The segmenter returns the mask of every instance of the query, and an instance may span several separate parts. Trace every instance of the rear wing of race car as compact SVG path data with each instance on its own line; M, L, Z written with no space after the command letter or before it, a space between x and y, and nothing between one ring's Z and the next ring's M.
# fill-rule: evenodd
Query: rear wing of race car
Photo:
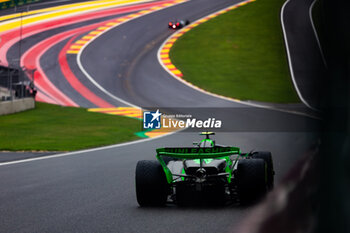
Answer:
M157 151L157 157L164 156L172 157L176 158L185 159L199 159L212 158L216 158L233 155L234 154L238 154L240 153L240 149L236 147L222 147L200 148L192 147L190 148L185 147L181 148L159 148L155 151Z
M167 178L168 183L172 182L173 178L172 174L170 170L167 166L162 157L164 156L176 158L181 159L202 159L213 158L211 159L220 158L224 158L229 161L229 155L240 154L240 149L236 147L213 147L209 148L183 147L181 148L158 148L156 151L157 153L156 157L162 166Z

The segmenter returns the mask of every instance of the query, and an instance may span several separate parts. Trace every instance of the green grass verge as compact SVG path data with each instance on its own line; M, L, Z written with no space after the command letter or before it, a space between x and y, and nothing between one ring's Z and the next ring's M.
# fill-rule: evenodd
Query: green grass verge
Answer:
M252 100L283 103L300 101L294 89L290 76L286 58L282 30L280 24L280 10L285 0L258 0L217 17L193 29L181 37L174 45L170 53L170 57L175 66L183 72L185 79L194 84L211 92L244 100Z
M86 112L88 111L82 108L64 107L42 103L36 103L36 108L32 110L10 115L0 116L0 150L21 151L19 150L32 151L68 151L94 147L129 141L134 140L139 138L133 133L140 131L140 121L136 119L99 113Z

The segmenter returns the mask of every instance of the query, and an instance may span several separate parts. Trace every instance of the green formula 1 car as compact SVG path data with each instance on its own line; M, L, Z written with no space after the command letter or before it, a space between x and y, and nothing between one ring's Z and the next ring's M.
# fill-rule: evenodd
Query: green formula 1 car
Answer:
M270 152L259 152L241 153L239 148L235 147L217 145L209 136L215 134L211 132L200 133L206 137L198 143L194 143L195 147L163 148L158 148L156 157L158 161L144 160L138 162L136 168L136 190L137 200L140 206L158 206L166 204L168 201L178 204L198 203L213 204L224 204L229 202L236 201L242 204L248 204L260 198L273 187L274 181L274 174L272 157Z

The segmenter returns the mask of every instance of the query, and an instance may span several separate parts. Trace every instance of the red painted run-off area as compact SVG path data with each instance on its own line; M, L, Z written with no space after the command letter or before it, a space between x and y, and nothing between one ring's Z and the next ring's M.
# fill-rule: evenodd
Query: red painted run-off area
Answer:
M38 88L37 100L40 101L67 106L78 106L77 104L51 83L51 82L40 65L40 58L46 51L56 44L71 37L76 37L82 34L95 29L100 26L113 20L108 20L103 22L74 29L57 34L40 42L28 50L21 58L21 66L24 66L28 70L37 69L34 76L35 84ZM22 32L22 39L49 30L67 25L112 15L133 12L146 9L168 3L172 3L175 1L161 1L153 3L139 4L131 6L122 7L98 11L59 19L47 21L23 27ZM81 83L75 76L69 67L66 56L66 51L69 45L74 40L70 40L60 53L58 60L62 71L65 77L72 87L77 91L85 98L94 104L99 107L113 107L112 105L96 95ZM6 56L8 51L15 43L19 41L18 29L13 29L0 35L2 39L0 43L0 59L3 65L7 65L8 63Z
M59 63L63 74L72 87L76 90L85 98L97 106L104 108L108 108L115 107L96 95L85 86L79 80L70 69L67 59L67 51L74 40L74 36L65 46L61 51L59 57Z
M45 94L40 95L38 94L38 100L46 102L53 101L57 104L68 106L78 106L73 102L69 102L63 93L54 86L46 75L41 67L40 62L40 57L49 49L56 44L60 42L73 36L75 38L79 35L96 28L104 24L103 22L96 24L90 25L71 30L57 34L42 41L32 47L22 56L21 61L21 65L30 70L36 68L37 70L34 76L35 81L35 85ZM60 53L59 58L59 63L64 76L74 89L78 91L82 95L90 101L96 105L100 107L114 107L106 102L102 100L85 87L84 85L80 83L71 70L68 64L66 56L66 51L70 42L63 49Z

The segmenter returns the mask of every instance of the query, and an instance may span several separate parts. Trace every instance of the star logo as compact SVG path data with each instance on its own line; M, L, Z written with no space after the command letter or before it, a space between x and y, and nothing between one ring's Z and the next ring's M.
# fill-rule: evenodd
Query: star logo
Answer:
M161 113L159 113L159 108L155 113L151 113L151 114L153 117L151 121L152 122L155 120L159 121L159 116L161 116Z
M161 127L161 120L160 116L163 114L159 112L159 108L157 111L153 112L149 111L145 111L143 115L143 128L146 129L160 129Z

